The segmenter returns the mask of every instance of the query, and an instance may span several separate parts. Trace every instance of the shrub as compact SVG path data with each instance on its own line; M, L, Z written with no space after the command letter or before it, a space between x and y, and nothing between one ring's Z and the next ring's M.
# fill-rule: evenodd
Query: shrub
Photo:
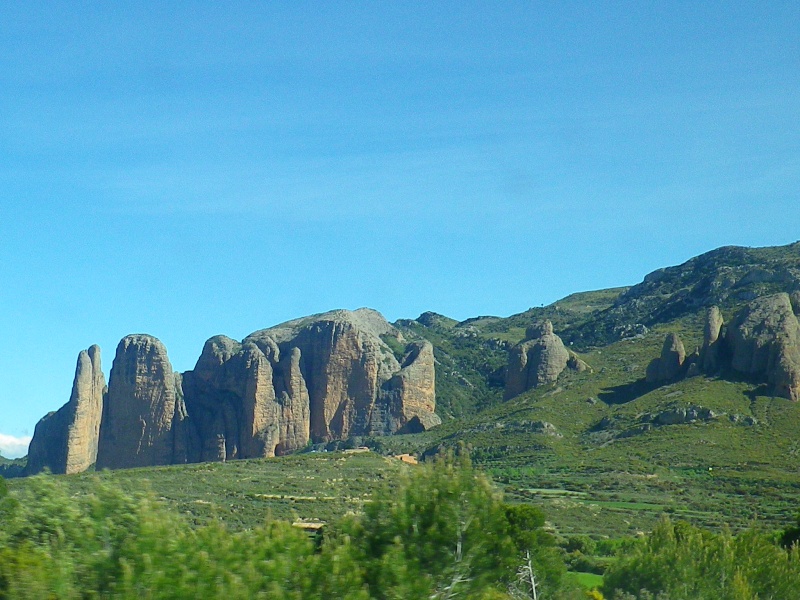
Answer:
M734 537L729 530L718 534L696 528L683 522L673 523L666 519L609 567L605 575L603 590L607 596L639 594L640 598L662 595L672 599L713 600L744 600L756 597L765 598L797 598L800 587L800 552L796 549L787 551L773 543L771 536L752 529Z

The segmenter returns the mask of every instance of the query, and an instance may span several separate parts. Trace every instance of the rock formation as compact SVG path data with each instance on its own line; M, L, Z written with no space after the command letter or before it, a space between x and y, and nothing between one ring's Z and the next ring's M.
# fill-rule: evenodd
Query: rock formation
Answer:
M722 335L724 322L718 306L711 306L706 313L706 322L704 328L704 342L700 353L699 364L701 370L706 373L715 373L721 368L721 356L723 340Z
M300 351L303 375L308 389L310 409L310 435L316 441L344 439L352 435L391 433L403 427L414 415L432 423L435 400L433 355L430 343L408 346L402 366L383 338L389 336L399 341L399 334L378 312L368 309L354 311L336 311L288 323L251 334L244 341L284 351L288 348L296 348Z
M195 369L183 375L183 386L188 413L192 415L201 443L198 455L192 457L192 461L221 460L272 456L286 453L304 447L309 441L309 406L308 393L300 368L301 353L296 347L282 357L277 346L264 345L263 349L251 341L241 344L223 336L217 336L207 341Z
M435 412L435 381L433 347L426 341L406 344L401 335L376 311L361 309L357 311L336 311L294 321L252 334L240 343L222 335L208 339L194 369L182 374L173 372L163 344L153 336L137 335L125 336L118 346L104 399L104 384L96 346L80 355L72 400L60 410L45 417L37 427L29 458L32 470L48 467L55 472L78 472L96 462L97 468L120 468L201 461L274 456L303 448L309 441L322 442L354 436L425 430L441 423Z
M647 381L660 383L672 380L685 373L691 376L700 372L712 376L730 370L769 384L771 394L796 401L800 399L800 322L796 313L797 301L784 292L754 299L740 311L729 325L725 325L718 307L712 306L707 310L703 345L699 352L684 361L685 353L683 346L676 334L668 335L663 347L661 357L653 360L647 368Z
M789 294L780 293L759 298L753 301L741 311L727 329L725 341L730 357L730 367L741 373L763 379L772 386L774 395L788 398L797 401L800 397L800 323L794 313Z
M101 367L101 355L99 347L95 345L79 353L70 401L56 412L52 412L39 421L29 448L27 473L31 474L39 472L46 468L57 474L70 474L84 471L95 463L97 458L99 433L105 390L105 380Z
M681 407L668 409L660 412L654 415L646 415L642 418L651 418L652 422L657 425L672 425L688 423L692 423L698 421L709 421L718 418L719 414L712 410L707 408L696 406L691 406L687 407Z
M646 370L646 380L651 383L672 381L678 377L683 370L686 354L684 346L679 336L674 333L668 333L665 339L660 357L651 361Z
M592 372L592 368L584 361L580 358L573 352L569 350L569 357L567 363L567 367L577 372L582 372L587 371Z
M376 403L372 413L370 428L373 433L389 433L397 431L408 433L423 431L440 424L441 420L435 413L435 391L433 346L427 340L419 343L410 344L401 364L401 369L381 387L380 401Z
M554 334L552 323L548 320L530 327L526 331L526 339L510 350L509 363L507 368L504 398L509 399L518 395L530 389L555 382L560 374L567 366L570 356L560 337Z
M179 423L187 417L179 389L181 380L175 377L164 346L158 339L147 335L130 335L122 339L118 345L109 380L108 391L103 409L98 451L97 468L121 468L168 464L186 460L175 460L176 437L180 430Z

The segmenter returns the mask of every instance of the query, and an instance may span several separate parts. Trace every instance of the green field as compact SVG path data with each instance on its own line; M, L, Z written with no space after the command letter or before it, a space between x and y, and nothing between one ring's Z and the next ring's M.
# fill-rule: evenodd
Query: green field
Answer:
M269 518L290 521L329 522L349 512L359 512L379 485L392 482L401 470L409 467L399 461L370 453L312 453L278 458L108 471L56 477L68 484L76 493L88 490L97 479L112 481L128 492L150 490L158 498L196 524L205 524L213 520L221 521L234 529L251 528L264 523ZM8 482L11 489L27 486L27 479L13 479Z

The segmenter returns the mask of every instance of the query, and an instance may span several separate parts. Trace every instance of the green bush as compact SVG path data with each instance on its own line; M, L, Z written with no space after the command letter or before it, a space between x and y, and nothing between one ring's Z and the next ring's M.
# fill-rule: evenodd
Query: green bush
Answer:
M684 522L673 523L665 519L647 536L641 540L608 568L604 580L604 593L611 598L615 595L625 598L638 594L639 598L664 597L674 600L747 600L755 598L779 598L787 600L800 598L800 553L797 549L785 550L773 542L773 537L752 529L735 536L729 531L714 533L696 528Z
M374 501L366 505L364 516L344 524L343 531L353 539L371 596L378 598L430 598L446 589L472 594L509 580L516 566L517 551L509 532L502 501L486 478L476 473L465 456L454 460L452 456L413 469L394 491L387 488L376 495Z
M99 596L113 598L254 598L260 594L275 598L305 598L306 572L315 569L314 545L305 534L285 523L271 523L253 530L235 533L216 523L196 530L146 495L130 496L97 480L90 494L70 498L59 479L39 475L21 492L6 497L0 505L0 598L79 598Z

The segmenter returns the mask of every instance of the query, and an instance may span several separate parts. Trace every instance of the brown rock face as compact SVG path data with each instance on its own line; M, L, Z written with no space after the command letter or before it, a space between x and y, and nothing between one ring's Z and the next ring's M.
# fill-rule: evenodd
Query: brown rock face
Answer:
M774 395L796 401L800 400L800 322L796 313L797 301L784 292L757 298L740 311L726 328L718 308L714 305L707 311L703 347L684 360L685 350L677 335L671 334L667 336L660 358L653 360L648 367L646 377L649 382L661 382L673 380L680 375L694 376L702 372L710 376L729 369L770 384Z
M717 306L713 306L708 309L706 317L706 323L704 327L704 348L713 345L719 339L724 322L719 309Z
M32 474L48 468L55 474L70 474L84 471L96 462L97 457L99 433L105 390L105 380L101 367L100 348L92 345L88 350L81 351L78 357L75 376L70 401L56 412L50 413L37 424L29 452L27 472Z
M29 446L27 465L25 470L26 474L31 475L40 472L46 468L57 474L63 474L65 467L67 420L67 412L64 405L59 411L52 411L40 419L35 427L34 434Z
M180 401L176 379L174 375L163 344L155 338L147 335L132 335L124 338L119 343L109 379L109 388L104 407L100 435L97 462L97 468L121 468L168 464L174 462L174 441L173 422L182 420L185 410Z
M285 454L303 447L310 441L327 441L357 435L394 433L416 417L421 427L428 428L441 422L435 414L435 397L433 351L430 344L409 345L402 366L381 337L388 335L398 340L398 333L375 311L363 309L356 311L336 311L290 322L251 334L242 343L220 336L208 340L194 371L184 373L184 389L188 411L198 432L201 447L196 460L220 460Z
M555 382L568 363L570 356L560 337L554 334L551 321L546 321L528 328L526 332L526 340L511 349L507 371L504 398L509 399L533 388Z
M311 438L316 441L344 439L350 436L389 433L395 432L418 414L429 426L436 425L433 354L430 345L408 346L402 366L381 336L399 339L397 331L377 312L367 308L354 311L335 311L291 322L252 334L245 339L265 348L277 348L280 353L295 347L299 352L299 369L308 388Z
M385 339L397 348L403 337L376 311L363 309L356 311L335 311L291 322L254 333L241 343L220 335L208 340L194 369L182 374L174 373L162 343L148 335L129 335L119 343L105 398L98 350L92 349L80 356L72 400L63 409L44 418L38 426L30 457L32 468L42 468L83 470L96 460L97 468L121 468L202 461L274 456L300 449L310 441L326 441L360 435L393 433L407 426L420 431L441 423L435 411L435 384L433 347L427 342L408 344L400 363Z
M727 330L726 342L731 356L731 368L742 373L763 378L774 387L774 394L794 400L800 399L800 323L794 313L789 295L782 293L756 299L738 314Z
M382 382L388 380L393 372L399 370L399 365L391 352L384 353L380 338L360 328L344 315L334 315L308 325L299 331L292 343L301 349L310 399L312 438L320 440L344 439L353 434L364 434L367 429L368 418ZM387 363L382 362L385 355Z
M674 333L669 333L666 337L663 345L660 358L654 360L648 365L647 369L646 380L649 382L662 382L671 381L677 378L682 372L686 355L684 346L678 335Z
M280 373L282 378L276 384L276 399L279 407L280 437L275 449L275 454L283 454L304 447L310 439L310 403L308 390L300 368L301 354L299 348L292 348L289 353L282 358L280 365Z
M99 346L94 345L79 355L70 403L73 407L71 425L68 430L65 474L70 474L84 471L92 465L96 463L104 396L106 392L105 378L101 368L101 355Z
M308 394L299 366L300 354L296 347L282 358L275 344L264 344L263 349L251 341L241 344L223 336L218 336L207 341L195 370L184 374L187 409L193 417L201 444L196 460L223 460L239 458L267 457L290 452L305 446L309 439L309 419Z
M718 307L713 305L707 312L706 317L706 322L704 328L704 343L700 353L700 357L699 361L701 370L707 373L714 373L718 371L721 365L721 359L720 354L722 350L722 342L721 338L724 322Z
M401 369L388 381L382 386L379 400L372 409L370 433L392 433L398 431L420 432L441 424L441 420L435 413L435 386L433 346L429 342L425 342L410 344L401 365Z

